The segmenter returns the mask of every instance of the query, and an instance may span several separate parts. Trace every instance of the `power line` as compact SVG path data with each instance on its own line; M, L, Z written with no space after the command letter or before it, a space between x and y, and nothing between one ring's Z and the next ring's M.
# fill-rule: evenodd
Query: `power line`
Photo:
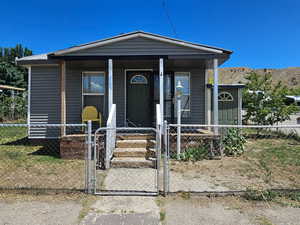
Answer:
M171 27L174 34L177 39L178 37L177 33L174 23L172 21L167 8L165 0L162 0L162 6L166 14L166 16Z

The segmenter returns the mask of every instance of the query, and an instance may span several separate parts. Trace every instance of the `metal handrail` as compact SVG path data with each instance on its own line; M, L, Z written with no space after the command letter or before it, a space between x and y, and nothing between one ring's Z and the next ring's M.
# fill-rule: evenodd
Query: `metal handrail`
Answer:
M107 128L111 128L112 129L107 129L106 134L106 152L105 163L105 167L107 170L110 166L110 161L113 155L114 150L116 145L116 106L114 103L111 108L107 122Z

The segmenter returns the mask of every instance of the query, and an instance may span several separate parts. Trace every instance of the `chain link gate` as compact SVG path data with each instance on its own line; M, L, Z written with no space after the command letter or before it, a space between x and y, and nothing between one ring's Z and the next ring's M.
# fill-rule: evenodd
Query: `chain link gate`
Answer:
M88 161L87 165L88 181L88 192L101 195L158 195L160 191L160 184L162 179L160 176L160 161L161 155L160 142L160 130L152 128L127 128L98 128L93 135L87 135L87 143L91 143L87 155Z

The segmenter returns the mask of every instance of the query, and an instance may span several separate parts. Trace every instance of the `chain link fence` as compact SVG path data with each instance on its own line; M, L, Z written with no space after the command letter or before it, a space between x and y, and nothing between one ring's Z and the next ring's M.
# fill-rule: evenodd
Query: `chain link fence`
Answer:
M158 192L158 186L159 166L157 162L157 155L158 153L156 143L156 130L152 128L116 128L116 134L114 148L111 157L106 157L107 137L107 131L111 131L112 128L99 128L95 134L94 146L95 146L93 155L96 156L95 165L95 193L105 195L124 195L128 194L137 195L156 195ZM109 160L109 167L107 167L107 163L104 161Z
M87 150L86 140L87 136L86 125L82 124L76 125L65 125L68 135L59 138L58 136L64 126L52 124L42 125L32 125L29 127L25 124L0 124L0 189L20 189L63 190L82 190L86 189L86 175L85 160L87 160ZM33 135L34 132L43 133L44 137Z
M109 168L105 168L107 137L107 128L100 128L97 133L92 133L91 126L81 125L66 125L67 135L60 138L55 138L62 130L62 125L31 125L30 134L34 131L44 131L45 137L34 138L28 137L28 126L24 124L0 124L0 189L76 190L86 190L90 193L119 195L132 194L154 195L160 192L223 192L270 189L300 190L300 125L276 126L241 126L175 125L166 125L161 140L156 129L150 128L116 128L116 140ZM160 143L162 143L162 155L160 151Z
M239 191L269 189L278 189L293 190L300 189L300 125L276 126L231 126L222 125L218 126L200 125L168 125L166 131L168 137L166 141L166 150L168 154L168 192L216 192Z

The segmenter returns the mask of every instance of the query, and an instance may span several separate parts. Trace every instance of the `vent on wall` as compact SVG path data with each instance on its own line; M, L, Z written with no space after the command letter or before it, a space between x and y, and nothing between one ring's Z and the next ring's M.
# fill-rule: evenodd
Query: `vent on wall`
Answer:
M47 127L45 126L40 126L42 127L36 126L29 128L29 138L46 138L47 134ZM48 115L46 114L31 114L30 119L30 124L33 125L43 125L48 124Z

